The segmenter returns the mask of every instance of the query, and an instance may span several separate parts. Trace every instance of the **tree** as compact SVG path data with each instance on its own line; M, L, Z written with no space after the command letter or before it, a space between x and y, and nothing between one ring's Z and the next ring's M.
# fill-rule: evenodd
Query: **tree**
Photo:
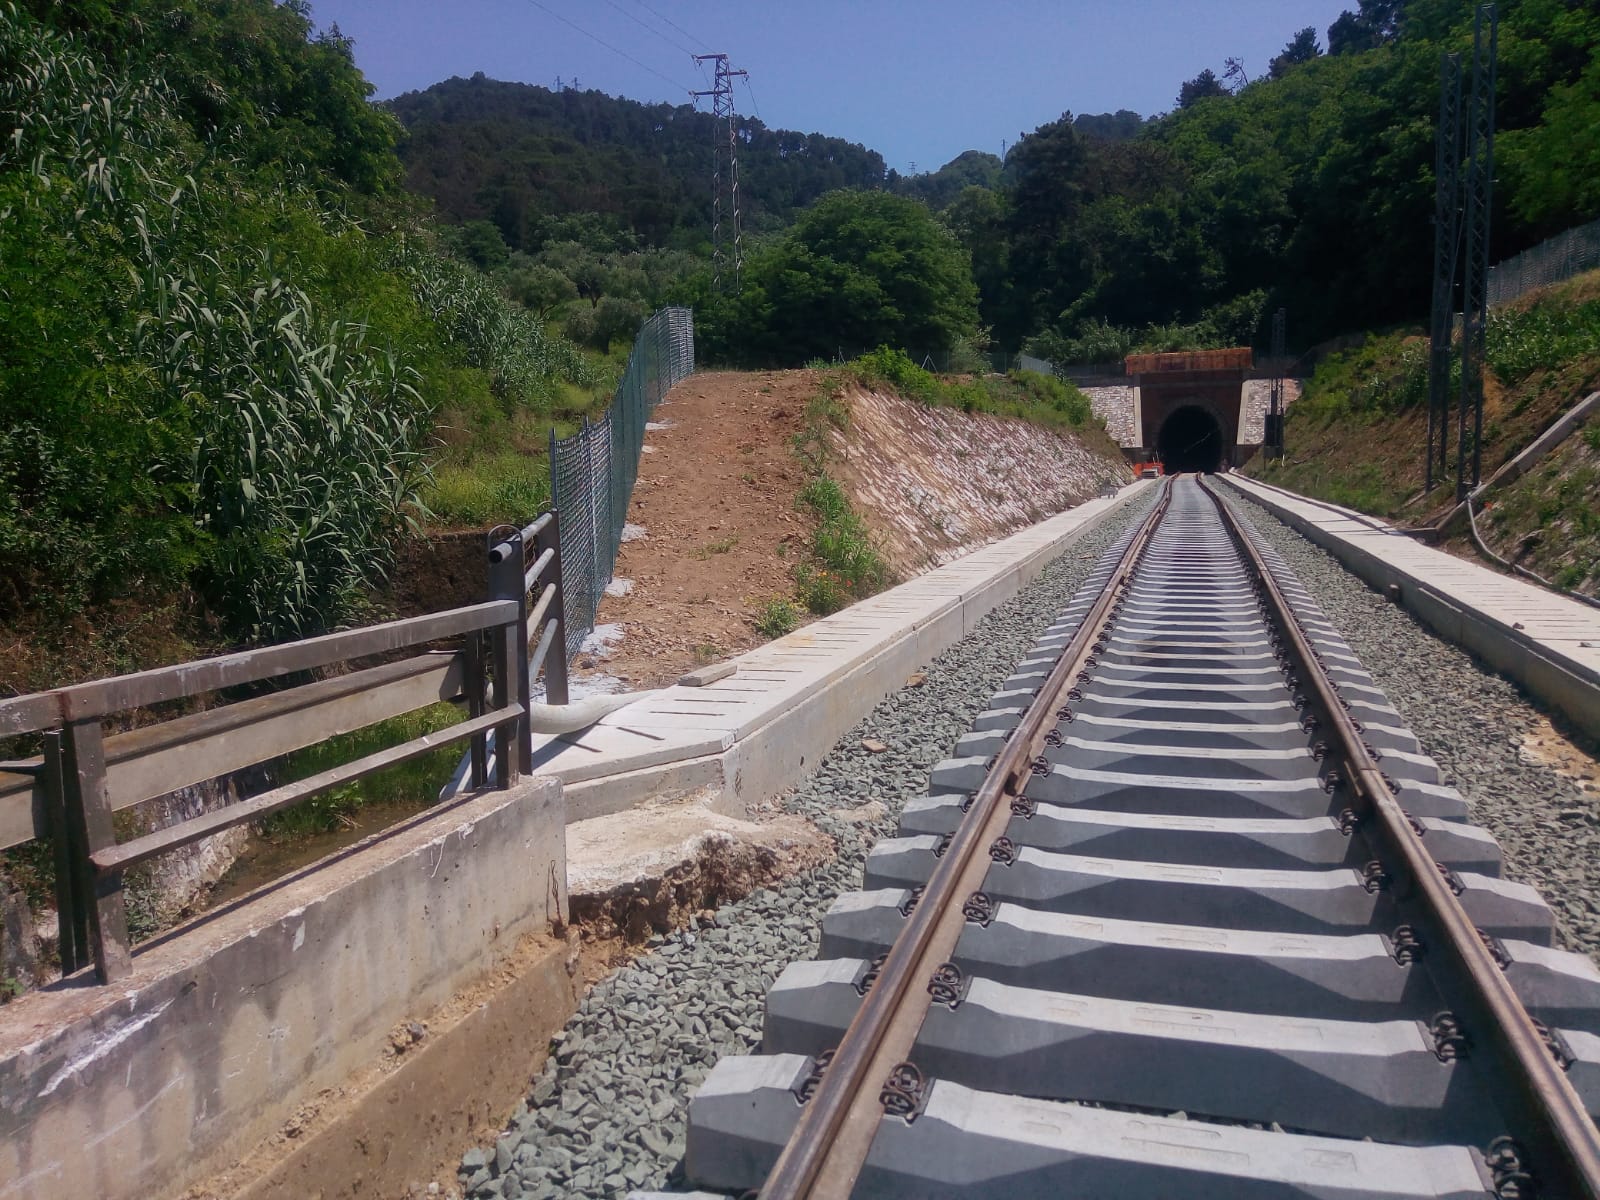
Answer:
M505 288L512 299L534 312L541 321L548 319L554 309L577 296L576 288L568 277L551 267L536 263L514 266L505 277Z
M719 318L726 322L727 354L741 361L801 362L814 357L831 357L838 349L861 350L883 344L920 352L943 350L977 329L976 291L967 254L953 236L921 203L887 193L838 191L825 196L802 215L788 235L749 257L744 291Z
M1365 51L1394 41L1399 35L1407 0L1359 0L1358 12L1344 11L1328 29L1329 53L1335 55Z
M1308 26L1299 31L1289 42L1282 53L1272 59L1269 65L1269 76L1273 79L1280 79L1293 67L1305 64L1322 54L1322 49L1317 39L1315 27Z
M1230 94L1225 86L1210 68L1206 68L1197 77L1182 84L1177 102L1179 109L1187 109L1202 99L1225 96Z

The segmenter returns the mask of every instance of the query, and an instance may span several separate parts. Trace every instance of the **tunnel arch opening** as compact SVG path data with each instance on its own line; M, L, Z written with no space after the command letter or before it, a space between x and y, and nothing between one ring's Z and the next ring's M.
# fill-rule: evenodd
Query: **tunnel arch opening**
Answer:
M1174 409L1163 422L1157 435L1157 450L1164 472L1216 472L1222 464L1224 453L1222 427L1215 415L1200 405L1188 404Z

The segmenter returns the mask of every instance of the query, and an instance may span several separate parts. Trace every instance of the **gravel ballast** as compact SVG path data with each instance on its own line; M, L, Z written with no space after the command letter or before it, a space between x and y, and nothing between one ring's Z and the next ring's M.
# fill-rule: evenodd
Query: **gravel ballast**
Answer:
M1600 797L1530 756L1523 749L1526 736L1540 726L1542 715L1511 683L1477 663L1466 651L1435 636L1407 613L1344 568L1336 559L1251 501L1233 501L1233 506L1280 552L1430 754L1470 806L1473 821L1495 836L1504 850L1506 877L1536 887L1556 914L1560 945L1600 961Z
M759 1044L765 992L789 961L815 955L821 918L839 892L859 886L864 855L876 840L893 832L905 801L926 792L930 768L945 756L1042 631L1069 602L1104 550L1147 508L1140 504L1101 523L1013 600L986 617L973 633L927 666L925 683L890 695L837 743L815 774L783 798L778 807L811 819L837 843L837 857L812 872L723 907L703 927L652 939L646 954L594 986L555 1042L553 1052L511 1125L494 1146L467 1152L460 1182L470 1197L623 1197L634 1191L670 1188L683 1155L688 1098L721 1054L751 1054ZM1234 506L1280 552L1472 809L1473 818L1502 842L1508 876L1537 886L1557 914L1561 944L1600 960L1600 798L1523 752L1524 738L1541 725L1541 715L1510 684L1427 631L1320 549L1252 503ZM864 739L888 747L877 753L862 746Z
M946 756L1020 658L1067 604L1103 552L1149 506L1141 502L1100 522L1017 596L985 617L972 633L926 666L924 683L891 694L837 743L815 773L780 800L779 807L812 820L837 843L837 856L818 869L720 908L704 927L650 940L648 952L594 986L554 1043L553 1052L512 1122L493 1147L468 1151L461 1164L460 1182L474 1198L622 1197L634 1190L668 1186L683 1154L688 1098L721 1054L749 1054L759 1045L766 990L790 960L815 955L821 919L840 892L860 885L863 857L876 841L894 830L905 801L926 791L931 766ZM862 747L869 740L888 748L877 753Z

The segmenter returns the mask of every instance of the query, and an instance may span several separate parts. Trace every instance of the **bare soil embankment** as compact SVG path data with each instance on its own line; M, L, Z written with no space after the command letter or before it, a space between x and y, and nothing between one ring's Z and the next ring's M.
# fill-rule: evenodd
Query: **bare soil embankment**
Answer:
M768 602L794 595L793 568L804 556L816 522L796 501L809 476L792 445L807 424L807 408L822 385L822 372L801 371L699 373L675 388L656 410L628 518L643 534L623 544L614 574L631 590L605 598L597 620L621 635L605 657L581 656L578 672L604 672L632 688L659 686L696 667L743 652L767 640L755 623ZM1066 434L1019 420L922 405L899 397L856 389L841 397L850 411L845 427L830 429L828 470L860 512L882 556L901 579L919 573L1098 494L1103 484L1130 479L1121 456L1101 429Z

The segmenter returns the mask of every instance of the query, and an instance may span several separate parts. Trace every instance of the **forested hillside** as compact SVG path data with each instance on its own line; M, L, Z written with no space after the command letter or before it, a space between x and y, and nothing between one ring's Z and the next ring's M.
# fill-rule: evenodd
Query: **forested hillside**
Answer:
M600 93L496 81L479 74L469 79L454 78L395 99L386 106L410 131L402 151L408 187L435 200L441 217L453 222L492 220L511 249L532 253L570 236L569 216L592 215L612 243L603 249L674 246L689 249L707 241L708 174L715 123L711 114L688 105L645 104ZM767 128L757 117L740 117L739 170L741 205L747 227L756 230L785 224L796 212L835 188L881 188L888 177L880 154L839 138Z
M1175 90L1178 105L1132 141L1108 143L1088 139L1065 118L1041 127L1010 152L999 192L963 192L949 216L974 259L984 317L1002 343L1044 332L1043 350L1065 357L1106 358L1127 347L1131 336L1104 329L1105 322L1153 342L1262 337L1260 313L1287 306L1292 340L1301 347L1338 333L1421 317L1427 311L1431 273L1434 139L1440 51L1470 52L1473 5L1460 0L1363 0L1328 30L1332 53L1323 54L1316 29L1301 30L1256 81L1230 92L1209 69ZM1582 0L1501 0L1494 258L1498 259L1600 212L1600 10Z
M1134 113L1064 114L1010 146L1005 158L971 149L936 171L900 177L872 151L831 138L769 130L757 119L740 116L740 174L747 232L780 240L800 212L832 188L885 190L924 202L967 253L978 295L977 319L960 337L1064 360L1103 361L1130 351L1263 341L1266 312L1287 307L1291 344L1302 348L1342 332L1418 319L1426 312L1431 265L1434 135L1439 54L1470 51L1473 5L1464 0L1362 0L1325 30L1285 30L1286 46L1270 63L1207 67L1173 85L1174 109L1147 120ZM445 220L493 226L501 243L482 262L522 250L548 267L551 244L606 255L668 246L705 252L711 116L705 112L488 80L452 80L391 103L412 135L403 149L409 186L435 199ZM1583 0L1501 0L1494 258L1503 257L1600 212L1600 13ZM768 360L773 353L764 316L757 313L750 340L730 325L734 361ZM833 326L805 331L805 343L862 345L860 331ZM706 300L682 269L674 295Z
M1425 316L1431 252L1433 130L1439 52L1470 48L1472 6L1464 0L1363 0L1325 31L1293 30L1272 62L1174 81L1170 114L1062 114L996 156L971 149L937 171L901 178L867 147L738 119L748 259L738 296L710 287L706 179L714 123L706 112L484 79L453 79L379 107L338 32L317 33L300 0L0 0L0 465L0 629L57 629L102 605L148 595L203 617L218 638L278 637L359 618L398 533L433 509L468 525L521 513L544 498L533 456L554 423L594 408L642 315L667 301L695 305L705 357L731 363L788 365L891 345L971 370L987 348L1029 349L1060 361L1105 361L1132 350L1262 342L1265 312L1286 306L1292 345ZM1600 12L1583 0L1501 0L1495 257L1600 213Z

